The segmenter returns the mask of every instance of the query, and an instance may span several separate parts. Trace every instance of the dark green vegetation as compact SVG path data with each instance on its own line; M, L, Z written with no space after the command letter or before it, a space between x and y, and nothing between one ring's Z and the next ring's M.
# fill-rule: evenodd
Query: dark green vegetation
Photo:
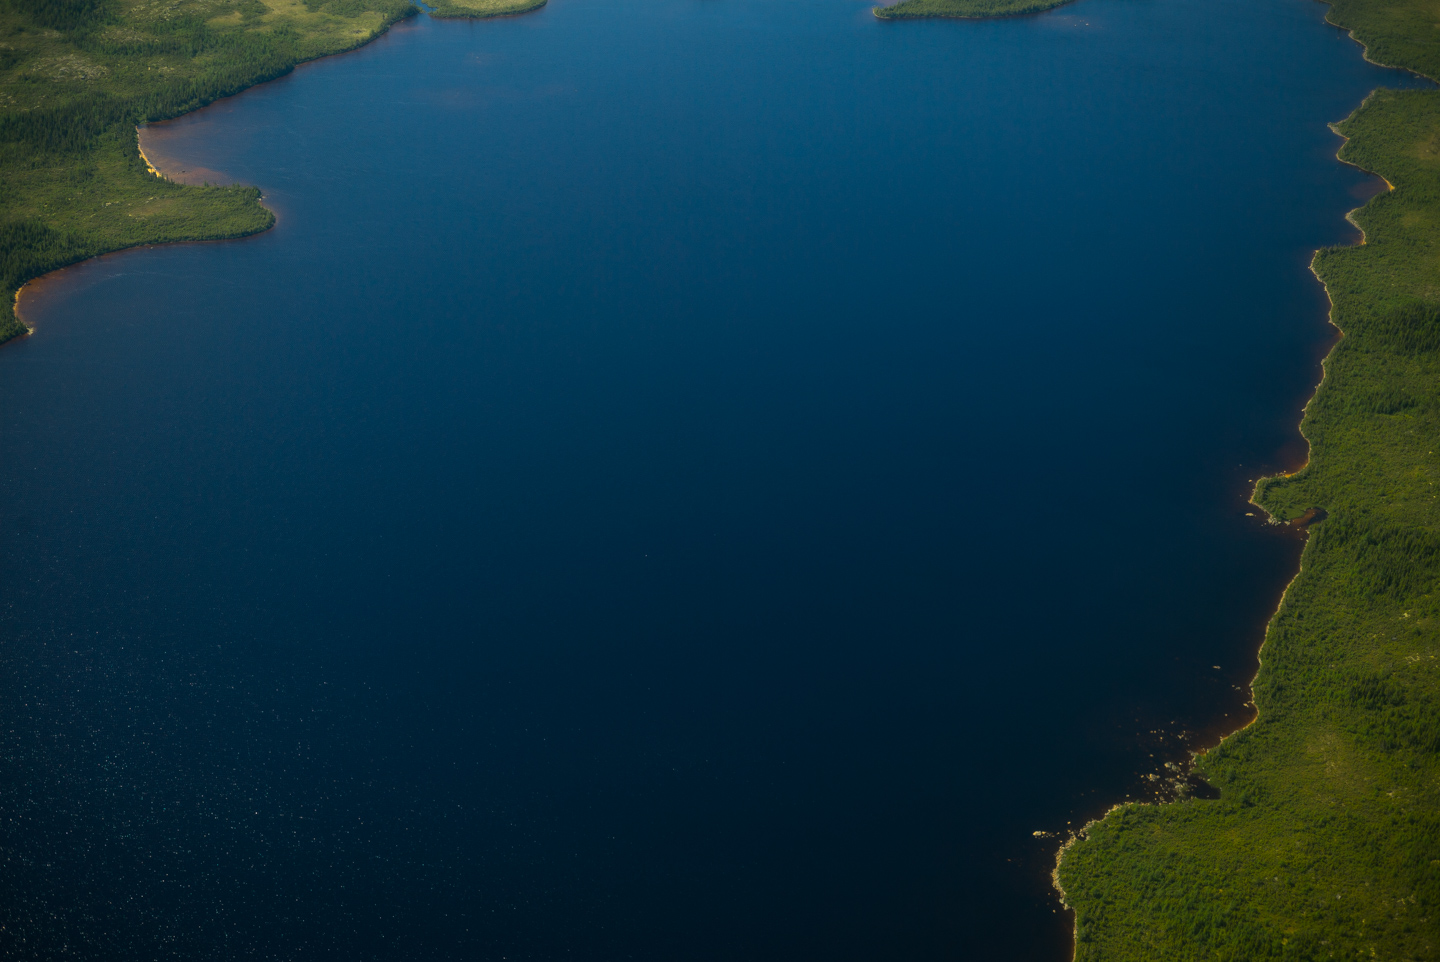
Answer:
M267 229L274 221L253 187L181 186L152 175L138 154L135 125L173 117L287 72L298 63L363 45L396 21L418 11L408 0L0 0L0 342L25 332L13 309L15 292L25 282L48 271L105 252L149 243L238 237ZM445 16L490 16L540 5L528 0L500 9L490 0L445 0Z
M894 5L873 8L874 16L883 19L910 19L939 17L962 18L986 18L1023 15L1040 12L1068 3L1072 0L904 0Z
M1342 159L1382 176L1394 187L1353 214L1367 243L1317 252L1313 265L1333 301L1332 318L1345 335L1325 363L1326 375L1302 422L1311 462L1295 475L1261 480L1254 499L1275 517L1289 520L1316 506L1328 514L1312 526L1301 569L1269 627L1255 689L1257 721L1195 762L1221 798L1118 807L1065 853L1058 876L1077 917L1077 960L1440 959L1440 486L1440 92L1381 90L1342 124ZM1432 7L1412 0L1341 0L1329 16L1369 45L1369 57L1440 77L1440 50Z

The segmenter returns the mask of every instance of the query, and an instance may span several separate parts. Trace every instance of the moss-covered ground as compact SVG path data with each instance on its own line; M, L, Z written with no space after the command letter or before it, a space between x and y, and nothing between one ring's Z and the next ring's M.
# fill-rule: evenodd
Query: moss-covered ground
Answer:
M1353 214L1365 244L1319 251L1312 265L1332 296L1332 320L1345 334L1325 363L1325 376L1301 423L1312 450L1307 467L1291 476L1261 480L1254 500L1278 519L1295 519L1314 506L1323 509L1303 553L1301 570L1268 628L1255 689L1256 721L1196 760L1195 769L1220 791L1219 799L1117 807L1066 850L1057 874L1076 917L1078 962L1134 960L1440 959L1440 92L1380 90L1335 129L1347 137L1340 158L1382 176L1393 186ZM1339 0L1328 16L1367 45L1371 59L1440 77L1440 33L1433 4L1411 0Z

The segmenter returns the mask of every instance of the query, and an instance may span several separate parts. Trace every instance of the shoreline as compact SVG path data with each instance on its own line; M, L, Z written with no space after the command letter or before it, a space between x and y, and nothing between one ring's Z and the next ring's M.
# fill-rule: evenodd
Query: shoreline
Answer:
M9 343L21 341L34 333L34 327L26 323L20 310L21 296L34 280L40 279L35 278L18 287L14 293L12 304L12 313L24 329L22 333L16 335L3 342L0 342L0 348ZM60 268L52 274L64 269Z
M89 240L77 234L72 243L79 248L30 269L23 268L7 281L14 284L14 297L8 305L0 301L0 316L7 310L12 330L0 336L0 347L33 334L35 329L22 319L20 308L23 293L30 284L71 266L112 253L163 244L236 240L268 231L277 221L274 212L259 201L263 195L258 188L237 186L218 190L230 192L232 202L248 193L264 217L249 216L251 223L226 228L217 212L209 216L210 224L204 225L205 215L200 215L201 230L188 227L176 235L165 231L128 238ZM417 15L421 10L408 2L398 13L383 14L373 32L332 49L300 56L272 71L263 70L253 80L242 80L232 89L228 87L213 96L202 92L176 112L167 116L163 107L152 123L177 119L271 81L287 76L303 65L358 50L387 35L392 27ZM140 144L139 123L128 123L134 137L129 142L134 160L173 191L171 199L199 203L197 195L188 192L215 188L188 185L167 176L150 161ZM70 166L86 162L96 165L112 158L62 156L56 160L70 160ZM94 152L96 144L104 141L106 133L97 133L85 149ZM83 216L93 217L99 210L81 207L77 211ZM243 212L243 200L240 211L231 206L230 216ZM47 222L36 219L47 230L53 230ZM64 216L57 211L49 220ZM123 158L125 146L118 149ZM105 131L113 136L113 127Z
M1294 477L1311 465L1313 445L1303 431L1304 418L1328 377L1327 363L1346 334L1334 321L1334 301L1328 286L1315 270L1314 262L1320 251L1316 249L1307 268L1320 284L1326 300L1326 323L1334 329L1336 335L1320 359L1321 374L1301 410L1301 419L1296 425L1297 432L1305 443L1305 459L1296 467L1256 478L1246 503L1264 512L1266 523L1272 525L1297 525L1302 541L1309 541L1312 508L1303 516L1286 520L1275 516L1258 499L1262 483L1268 479ZM1260 643L1254 654L1256 668L1246 687L1246 705L1253 709L1244 723L1217 733L1212 744L1198 746L1190 750L1181 768L1169 782L1177 786L1191 777L1198 759L1256 724L1261 714L1255 703L1256 684L1264 667L1264 652L1272 624L1283 608L1290 593L1304 572L1303 547L1301 557L1267 619ZM1089 831L1117 811L1134 806L1162 807L1180 802L1186 795L1177 790L1171 798L1146 801L1118 801L1071 833L1056 851L1051 882L1061 904L1072 915L1070 962L1077 958L1079 946L1079 919L1060 878L1061 868L1071 848L1088 837ZM1327 124L1343 141L1334 156L1337 161L1381 180L1386 189L1373 196L1395 191L1394 185L1380 174L1339 157L1348 138L1335 129L1337 122ZM1354 221L1354 215L1368 204L1373 197L1344 213L1343 218L1360 232L1360 239L1354 246L1363 246L1368 239L1364 228ZM1356 39L1353 30L1345 30L1347 37L1362 46L1362 59L1383 69L1401 69L1372 60L1368 55L1368 47ZM1375 95L1377 88L1361 100L1358 110ZM1316 0L1332 8L1333 0ZM1325 25L1342 29L1329 21L1327 12ZM1414 75L1434 80L1411 69ZM1066 0L1060 7L1074 1Z
M1360 278L1355 278L1353 266L1350 274L1344 275L1350 286L1344 290L1344 318L1332 283L1339 269L1331 257L1348 250L1354 251L1367 247L1371 233L1361 221L1363 212L1370 212L1363 219L1373 227L1388 223L1378 220L1382 215L1373 205L1382 198L1395 195L1396 187L1391 178L1374 169L1376 158L1373 152L1391 145L1396 134L1386 127L1378 136L1374 130L1366 132L1366 142L1359 148L1372 155L1363 161L1353 156L1345 156L1355 133L1348 135L1341 130L1342 125L1353 131L1352 123L1369 109L1379 111L1381 100L1392 101L1403 93L1397 91L1394 97L1386 97L1383 92L1393 89L1381 85L1370 91L1346 119L1328 125L1343 140L1335 155L1336 160L1379 179L1385 187L1344 214L1344 219L1359 231L1360 237L1356 243L1317 249L1312 255L1309 268L1321 285L1327 305L1326 320L1336 330L1336 336L1321 359L1321 376L1303 407L1298 430L1307 447L1304 462L1297 468L1257 478L1248 502L1264 512L1268 524L1298 525L1304 532L1305 545L1295 572L1282 593L1266 624L1261 643L1255 653L1256 670L1248 685L1249 703L1254 709L1250 720L1222 734L1217 745L1192 752L1188 768L1217 787L1223 782L1226 794L1235 791L1242 793L1231 801L1232 809L1238 799L1242 808L1251 804L1243 775L1249 774L1249 781L1257 785L1269 784L1264 779L1268 775L1272 781L1288 776L1295 778L1294 770L1281 767L1272 771L1260 761L1251 757L1258 751L1255 744L1262 737L1268 738L1271 752L1279 750L1273 747L1280 739L1306 735L1316 723L1311 717L1302 716L1285 728L1286 705L1279 695L1287 684L1294 686L1297 673L1303 678L1306 669L1303 660L1299 666L1291 664L1296 634L1304 636L1305 628L1294 624L1309 612L1313 618L1318 614L1323 620L1337 603L1344 615L1352 620L1384 618L1394 614L1390 608L1413 608L1424 600L1404 596L1387 609L1375 600L1347 605L1343 600L1336 601L1336 589L1345 581L1333 586L1320 580L1327 573L1334 581L1337 577L1334 570L1326 571L1324 562L1329 560L1333 570L1337 548L1329 547L1330 558L1323 553L1316 555L1327 542L1324 537L1318 544L1312 537L1309 525L1326 520L1327 510L1318 506L1323 504L1330 508L1351 509L1351 518L1365 507L1365 499L1353 507L1337 492L1322 490L1311 493L1302 490L1292 498L1268 497L1279 483L1305 474L1301 481L1315 486L1324 482L1315 480L1315 474L1327 470L1334 472L1352 466L1360 455L1331 449L1323 469L1316 464L1317 438L1324 437L1327 431L1338 430L1336 407L1348 399L1364 402L1364 394L1358 396L1353 381L1356 375L1353 352L1344 352L1344 345L1354 333L1345 328L1354 328L1358 321L1367 320L1376 309L1376 294L1358 287L1367 275L1364 261L1359 268ZM1145 882L1134 876L1141 871L1160 872L1167 876L1170 890L1188 884L1192 893L1195 885L1224 885L1213 890L1218 895L1229 889L1243 891L1246 868L1256 872L1263 860L1257 853L1246 858L1244 851L1235 848L1268 831L1272 833L1283 831L1288 824L1303 832L1307 816L1297 809L1283 815L1277 809L1267 821L1257 822L1247 837L1230 839L1220 833L1227 830L1212 818L1201 821L1198 817L1207 813L1190 810L1190 820L1196 827L1186 830L1184 824L1185 816L1178 809L1183 797L1160 802L1119 802L1099 817L1088 822L1063 843L1057 851L1052 883L1062 903L1072 914L1072 960L1080 958L1084 944L1084 958L1152 958L1151 952L1163 952L1159 942L1142 946L1141 941L1150 942L1141 932L1160 934L1154 927L1172 919L1183 927L1188 919L1192 928L1188 936L1170 939L1173 949L1195 952L1211 949L1218 955L1222 951L1217 946L1251 945L1253 950L1258 945L1253 941L1275 930L1275 926L1287 924L1291 927L1280 929L1294 936L1301 932L1295 925L1310 916L1308 924L1312 931L1304 933L1304 942L1316 947L1332 945L1330 940L1342 934L1349 936L1354 920L1327 922L1323 913L1301 911L1295 914L1295 906L1285 906L1284 900L1277 899L1278 907L1267 906L1275 914L1272 921L1257 926L1243 936L1233 931L1202 930L1193 928L1202 912L1198 905L1177 913L1174 907L1161 908L1155 904L1157 883L1153 878ZM1347 27L1333 20L1341 0L1322 0L1329 7L1324 18L1326 25L1343 31L1350 40L1360 45L1363 60L1378 67L1402 70L1411 75L1433 82L1437 79L1411 65L1385 63L1370 56L1371 45L1357 36L1358 27ZM1343 840L1361 838L1361 825L1375 825L1382 814L1366 811L1362 817L1358 811L1351 818L1361 817L1361 821L1353 828L1334 829L1325 834L1340 842L1338 849L1346 847ZM1134 847L1127 851L1118 840L1128 827L1149 831L1139 842L1142 849L1137 857ZM1197 865L1203 853L1215 853L1217 844L1229 856L1231 864L1227 870L1221 862L1212 863L1213 868ZM1366 652L1364 646L1354 644L1361 639L1357 637L1324 660L1342 661L1348 652L1363 656ZM1402 919L1392 911L1388 916L1392 924L1386 948L1410 940L1393 927ZM1390 538L1400 538L1399 528L1393 535L1383 528L1377 530L1372 523L1369 537L1383 539L1370 543L1385 546ZM1088 842L1095 836L1095 845L1088 845L1081 861L1089 864L1071 865L1077 843ZM1368 945L1370 956L1376 953L1375 937L1363 938L1366 921L1361 919L1359 928L1362 935L1351 937ZM1061 873L1069 866L1072 883L1080 882L1087 891L1076 897L1074 883L1068 890ZM1335 792L1326 786L1302 782L1291 791ZM1345 368L1345 377L1350 379L1337 388L1331 386L1336 375L1331 369L1338 364ZM1106 883L1097 879L1097 873L1114 873L1129 876L1117 882ZM1273 645L1283 645L1277 663L1267 659L1267 653ZM1283 726L1260 733L1258 724L1266 720ZM1322 693L1305 692L1306 703L1313 707ZM1174 848L1178 841L1182 845L1189 843L1194 849L1193 853L1179 851ZM1387 449L1381 441L1381 450L1375 454L1388 454L1397 448L1393 441ZM1292 758L1282 755L1270 765L1293 763ZM1423 337L1425 329L1412 327L1411 337ZM1406 252L1406 239L1401 237L1399 249L1402 260ZM1382 490L1381 506L1391 504L1390 496ZM1370 908L1361 910L1372 919L1381 914ZM1389 375L1380 383L1396 384L1396 375ZM1089 910L1084 927L1081 922L1081 909ZM1205 901L1210 913L1214 912L1215 900ZM1364 9L1357 14L1347 7L1347 14L1365 17ZM1319 563L1322 567L1313 570L1306 559ZM1421 94L1435 97L1437 92L1431 88ZM1260 702L1262 696L1267 705L1266 712L1262 713ZM1406 609L1399 617L1409 619L1411 611ZM1371 859L1378 860L1384 856L1377 852L1371 854ZM1297 597L1301 584L1305 585L1305 594ZM1372 344L1357 350L1377 350ZM1153 817L1145 817L1143 809L1150 809ZM1129 899L1128 904L1119 902L1116 896ZM1392 288L1400 285L1400 280L1391 280ZM1326 941L1316 942L1320 935L1327 935ZM1159 883L1159 888L1166 891L1166 883ZM1212 808L1207 814L1214 816L1218 813ZM1411 240L1409 246L1412 251L1416 242ZM1372 265L1368 269L1373 274L1377 269ZM1392 267L1390 277L1398 276ZM1101 937L1098 944L1094 937L1098 933ZM1420 325L1420 320L1405 323ZM1165 851L1151 853L1156 847ZM1294 948L1304 953L1304 949L1298 945ZM1390 297L1404 296L1402 291ZM1423 477L1416 467L1416 477ZM1391 635L1389 640L1394 641L1398 635ZM1393 797L1400 788L1388 794ZM1176 859L1189 860L1175 864ZM1273 881L1282 881L1278 874ZM1281 859L1280 866L1289 864ZM1256 778L1256 766L1261 766ZM1411 931L1407 924L1403 931ZM1281 944L1292 941L1288 937ZM1102 913L1101 905L1108 906ZM1364 334L1364 325L1358 329ZM1397 359L1407 355L1394 355ZM1138 814L1139 818L1126 817ZM1344 730L1354 733L1354 728ZM1329 538L1331 543L1339 539ZM1267 866L1264 871L1274 870ZM1385 300L1378 305L1383 308ZM1402 887L1404 883L1393 883Z
M170 174L153 162L144 149L142 142L144 128L181 119L267 83L289 76L303 66L361 50L389 35L391 29L424 14L434 20L487 20L521 16L545 7L549 0L526 0L523 6L495 13L485 13L458 6L441 10L410 2L407 12L381 21L374 33L334 49L299 58L274 74L260 78L210 99L203 99L172 115L133 124L135 155L148 173L170 186L190 189L220 186L206 181L198 183L187 180L182 174ZM270 231L278 220L275 210L263 203L264 193L258 188L237 183L232 187L254 191L256 205L266 212L266 222L254 228L185 237L148 237L88 252L20 278L9 309L20 330L7 337L0 337L0 347L33 334L35 329L23 320L20 309L21 295L31 283L59 272L77 263L141 247L198 242L233 241ZM5 308L0 301L0 313Z
M193 187L222 185L228 181L230 186L243 186L240 181L219 171L201 167L173 169L165 157L159 157L158 165L145 150L145 141L148 133L161 131L168 125L180 120L193 117L216 105L218 101L178 117L137 126L136 131L137 150L148 171L158 178L169 183Z
M525 15L546 6L549 0L524 0L511 8L490 12L484 12L455 3L450 3L445 6L426 6L425 11L432 19L445 20L458 20L462 19L479 20L501 19ZM423 4L425 0L418 0Z
M155 166L150 160L146 154L141 139L141 133L142 127L136 126L137 140L137 150L140 158L147 168L148 172L161 179L168 179Z

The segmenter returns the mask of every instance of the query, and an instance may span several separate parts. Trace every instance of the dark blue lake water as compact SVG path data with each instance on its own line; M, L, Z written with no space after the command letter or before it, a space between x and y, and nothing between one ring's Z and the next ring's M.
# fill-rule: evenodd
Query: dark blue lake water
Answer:
M1387 75L1304 0L1087 0L1046 15L993 22L877 23L863 1L555 0L531 17L479 23L416 20L357 53L322 61L154 133L150 147L169 164L263 186L279 226L250 241L136 251L88 263L39 284L21 305L37 334L0 352L0 533L7 563L0 609L0 951L10 957L106 959L1057 960L1067 957L1069 920L1048 886L1056 838L1124 797L1145 797L1160 766L1242 718L1263 624L1298 562L1299 538L1246 515L1249 478L1304 458L1295 425L1331 336L1309 252L1356 236L1342 218L1373 182L1332 159L1340 140L1327 129Z

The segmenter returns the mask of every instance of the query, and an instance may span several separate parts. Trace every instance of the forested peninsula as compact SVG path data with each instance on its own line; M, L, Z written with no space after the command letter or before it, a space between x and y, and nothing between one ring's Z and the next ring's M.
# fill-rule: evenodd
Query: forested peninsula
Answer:
M184 186L153 175L138 153L136 126L171 118L290 71L299 63L365 44L419 9L407 0L0 0L0 343L27 332L14 310L18 288L43 273L103 253L144 244L239 237L268 229L275 219L260 203L257 188L234 186ZM544 0L438 0L435 16L485 17L516 13L542 5Z

